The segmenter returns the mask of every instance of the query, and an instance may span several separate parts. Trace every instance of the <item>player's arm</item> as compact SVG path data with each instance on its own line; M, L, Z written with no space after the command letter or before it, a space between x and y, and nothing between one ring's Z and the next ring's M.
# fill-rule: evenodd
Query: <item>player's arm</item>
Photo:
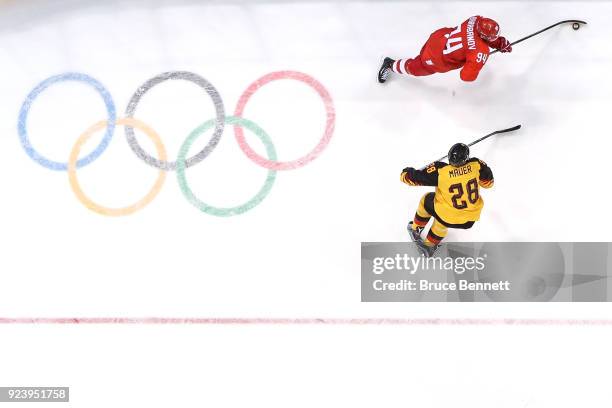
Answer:
M445 163L438 162L434 162L426 167L424 170L418 170L412 167L408 167L403 169L401 175L401 181L406 184L413 186L437 186L438 182L438 170Z
M466 63L460 72L460 77L463 81L468 82L472 82L476 80L482 67L472 63Z
M488 54L478 53L478 57L472 59L468 59L463 67L460 72L460 77L463 81L467 82L471 82L476 80L480 72L484 66Z
M483 161L479 159L480 168L479 181L479 185L484 188L491 188L494 183L494 179L492 171L490 167Z
M460 72L460 76L462 80L467 82L471 82L476 80L480 72L486 63L489 56L489 49L487 45L483 42L481 42L476 50L471 50L466 53L466 62L464 66Z

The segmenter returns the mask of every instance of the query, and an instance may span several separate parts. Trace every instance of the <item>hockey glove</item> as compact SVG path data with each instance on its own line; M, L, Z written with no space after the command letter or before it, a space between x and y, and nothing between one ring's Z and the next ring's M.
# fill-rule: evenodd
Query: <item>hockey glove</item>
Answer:
M509 41L504 37L499 37L499 38L489 44L492 48L496 49L503 53L508 53L512 52L512 47Z

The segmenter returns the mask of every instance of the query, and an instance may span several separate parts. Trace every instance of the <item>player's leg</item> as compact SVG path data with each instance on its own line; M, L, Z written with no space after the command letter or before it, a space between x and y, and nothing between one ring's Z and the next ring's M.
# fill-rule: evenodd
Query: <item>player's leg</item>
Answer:
M434 74L435 72L431 66L420 55L415 58L407 59L402 59L395 61L392 67L392 72L403 75L426 76Z
M428 223L432 216L425 207L425 202L429 195L435 193L427 193L422 197L420 201L412 223L412 227L415 231L419 229L422 230Z
M384 84L392 72L400 75L427 76L436 73L433 67L426 60L425 63L423 59L420 55L414 58L394 60L387 57L383 62L378 75L378 81Z
M380 83L384 83L392 73L403 75L423 76L435 73L434 70L423 63L423 55L427 49L428 43L426 43L422 48L420 53L416 58L401 59L395 60L388 57L385 58L380 68L378 75L378 80Z
M446 236L448 232L448 228L437 220L434 220L432 226L428 232L425 242L426 246L434 247L438 246L441 242Z
M435 193L428 193L423 196L420 201L416 212L413 219L409 224L409 231L414 241L418 241L422 240L421 235L422 231L428 223L432 216L425 207L425 203L427 199L428 195L432 195Z

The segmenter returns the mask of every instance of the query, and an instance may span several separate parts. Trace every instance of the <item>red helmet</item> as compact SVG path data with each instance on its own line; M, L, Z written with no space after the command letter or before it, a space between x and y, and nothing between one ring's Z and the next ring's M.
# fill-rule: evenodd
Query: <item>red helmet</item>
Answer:
M477 33L485 40L489 42L495 41L499 35L499 26L497 22L492 19L484 17L482 17L477 20L476 29Z

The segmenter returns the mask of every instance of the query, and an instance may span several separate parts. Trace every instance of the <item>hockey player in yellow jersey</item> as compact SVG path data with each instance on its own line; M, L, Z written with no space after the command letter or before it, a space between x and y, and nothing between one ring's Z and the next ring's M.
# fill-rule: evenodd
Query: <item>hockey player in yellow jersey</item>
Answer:
M421 171L411 167L404 168L401 175L401 181L412 186L434 186L437 190L424 195L420 202L413 221L409 224L409 231L416 242L422 241L420 234L433 216L434 221L427 235L424 248L429 256L433 255L437 247L447 234L449 228L470 229L479 218L484 203L480 193L480 187L491 188L494 182L492 171L484 162L476 158L470 158L468 145L457 143L450 150L448 156L449 163L441 162L434 162Z

